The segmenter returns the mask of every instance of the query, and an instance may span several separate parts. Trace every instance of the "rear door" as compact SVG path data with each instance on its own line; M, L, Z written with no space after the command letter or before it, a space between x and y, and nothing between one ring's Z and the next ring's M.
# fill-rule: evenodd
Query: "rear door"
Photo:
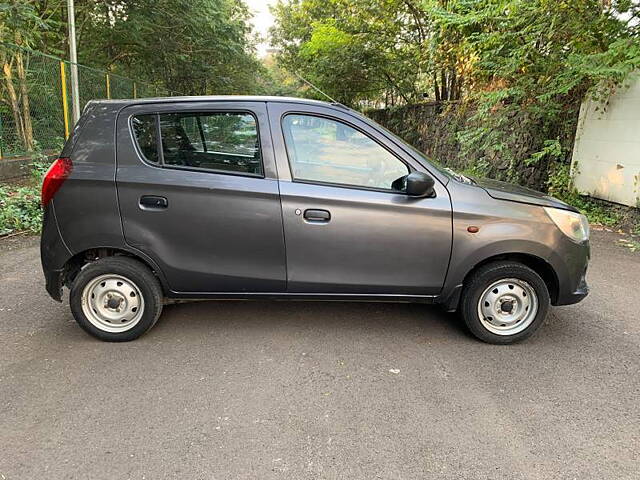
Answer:
M265 104L260 102L182 102L135 105L125 108L119 115L117 122L117 190L125 239L128 244L150 256L161 268L172 291L183 293L248 292L283 292L286 287L284 242L277 180Z
M286 246L288 291L345 294L437 295L442 287L450 258L452 231L451 205L447 189L437 179L433 198L412 198L392 188L393 181L415 170L427 171L422 165L392 144L389 139L347 111L320 106L273 102L268 105L278 168Z

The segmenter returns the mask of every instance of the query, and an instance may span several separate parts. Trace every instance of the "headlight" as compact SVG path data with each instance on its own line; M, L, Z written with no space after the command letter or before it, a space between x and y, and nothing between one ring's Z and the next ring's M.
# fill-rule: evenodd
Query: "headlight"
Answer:
M587 218L582 214L558 208L543 207L548 215L561 231L573 241L579 243L586 241L589 237L589 226Z

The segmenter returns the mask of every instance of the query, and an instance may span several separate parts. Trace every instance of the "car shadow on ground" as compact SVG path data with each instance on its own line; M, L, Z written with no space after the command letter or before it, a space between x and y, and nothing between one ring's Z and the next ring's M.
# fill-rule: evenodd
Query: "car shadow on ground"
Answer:
M155 335L159 337L180 335L185 336L229 333L238 329L242 330L308 332L342 332L346 334L397 334L405 332L413 336L417 334L428 337L445 336L463 338L471 338L458 315L454 313L447 313L437 306L420 304L369 302L266 301L231 301L204 301L166 305L158 323L148 335Z

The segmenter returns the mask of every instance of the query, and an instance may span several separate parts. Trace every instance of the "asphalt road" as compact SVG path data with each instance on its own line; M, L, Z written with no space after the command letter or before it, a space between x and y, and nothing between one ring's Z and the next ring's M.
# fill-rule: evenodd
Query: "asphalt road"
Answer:
M542 329L527 343L504 347L481 344L466 333L457 317L434 307L408 304L243 302L206 302L168 306L156 328L136 342L109 345L90 338L75 324L66 304L57 304L46 295L39 265L37 239L0 240L0 480L81 478L285 479L639 479L640 471L640 255L617 245L617 234L593 232L593 262L589 276L592 293L582 304L554 309Z

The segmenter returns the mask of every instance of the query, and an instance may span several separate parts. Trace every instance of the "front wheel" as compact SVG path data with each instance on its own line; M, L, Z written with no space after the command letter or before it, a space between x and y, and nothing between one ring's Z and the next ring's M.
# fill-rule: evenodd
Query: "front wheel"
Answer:
M533 334L545 320L550 304L550 297L546 284L534 270L517 262L495 262L482 267L473 274L465 286L461 303L461 313L466 325L473 334L482 341L495 344L508 344L524 340Z
M84 330L101 340L118 342L136 339L152 327L158 319L162 310L162 291L158 280L148 268L137 260L122 256L114 256L100 259L85 266L74 279L70 293L70 307L76 321Z

